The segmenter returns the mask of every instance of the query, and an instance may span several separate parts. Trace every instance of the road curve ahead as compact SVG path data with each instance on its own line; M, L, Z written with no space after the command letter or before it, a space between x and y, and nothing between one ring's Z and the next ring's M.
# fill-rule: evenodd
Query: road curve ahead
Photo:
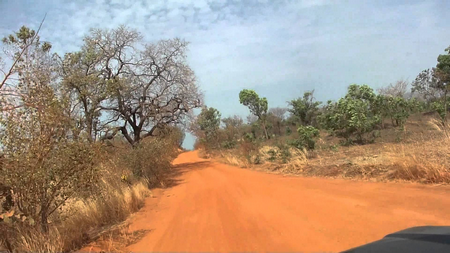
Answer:
M174 163L177 174L172 186L164 191L158 198L149 198L144 208L133 218L130 230L147 230L146 236L126 249L134 252L143 251L178 251L215 252L246 251L271 251L336 252L379 239L388 234L411 226L428 225L450 225L450 187L392 183L378 183L332 179L292 177L262 173L221 164L211 161L200 159L195 151L180 154Z

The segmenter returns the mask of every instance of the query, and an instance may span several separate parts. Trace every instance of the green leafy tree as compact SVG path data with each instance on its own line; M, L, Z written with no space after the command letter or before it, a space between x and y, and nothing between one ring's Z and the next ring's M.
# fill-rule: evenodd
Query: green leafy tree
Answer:
M445 50L448 54L443 54L438 56L437 60L438 62L436 66L435 73L439 81L439 87L444 91L444 95L442 99L445 114L441 114L441 118L442 118L444 123L446 120L446 116L448 112L448 95L450 84L450 47L449 47Z
M444 124L445 123L448 110L448 97L450 78L450 47L445 50L448 53L439 55L437 59L437 64L435 68L425 70L421 72L413 83L412 91L417 92L421 94L432 104L432 108L438 112Z
M415 99L406 99L402 97L397 97L381 95L377 95L375 102L374 111L380 114L381 119L380 122L382 127L384 127L383 123L383 119L387 118L391 119L392 126L400 126L402 127L411 114L415 112L420 111L419 105L419 101Z
M269 139L269 135L267 129L267 118L268 102L266 98L260 98L258 94L255 91L247 89L243 89L239 94L240 103L248 107L251 113L257 117L259 122L261 123L264 133L266 139Z
M195 124L196 130L195 132L198 138L200 138L207 148L214 148L218 146L218 134L220 126L221 120L221 116L220 112L216 109L212 107L207 107L205 106L200 113L197 118Z
M423 99L429 103L431 103L438 100L444 95L444 91L436 74L434 69L428 69L422 71L416 78L412 83L411 93L418 93Z
M287 103L291 106L288 110L294 118L294 121L303 125L314 125L316 117L319 111L319 107L322 102L315 101L314 96L314 91L309 91L304 93L303 97L292 100Z
M415 112L415 105L414 100L407 100L403 98L399 97L395 97L397 98L390 98L389 101L389 105L388 105L391 109L391 120L394 125L403 127L406 121L413 112Z
M323 126L339 136L346 138L348 142L352 142L354 137L356 137L356 142L363 143L367 134L371 133L379 123L381 118L379 113L376 109L375 103L377 97L372 88L366 85L359 85L353 84L348 87L348 91L345 97L341 98L337 103L328 102L323 111L323 113L320 118Z

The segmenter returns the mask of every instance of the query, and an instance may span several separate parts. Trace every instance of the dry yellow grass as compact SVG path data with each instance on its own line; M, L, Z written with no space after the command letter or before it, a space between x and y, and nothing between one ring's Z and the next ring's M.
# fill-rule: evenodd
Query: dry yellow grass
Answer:
M219 157L220 161L224 162L224 163L243 168L248 168L251 166L247 159L244 158L244 157L236 155L236 153L231 151L221 151Z
M211 154L220 161L224 163L243 168L248 168L256 166L253 164L257 158L257 155L261 163L266 165L265 168L273 171L276 167L276 170L281 170L285 172L293 172L301 169L301 167L307 164L309 151L305 150L301 150L294 148L289 148L289 151L292 157L288 162L284 163L279 163L280 155L279 156L280 150L277 146L264 146L259 149L258 154L253 155L249 158L244 157L238 150L229 150L214 152ZM273 156L270 151L272 150L276 152L276 161L271 162L269 157Z
M319 147L318 151L312 151L293 149L289 149L291 156L287 163L282 163L278 157L279 148L272 146L264 146L259 149L259 154L262 165L251 164L238 150L230 150L219 152L214 154L221 162L245 168L252 168L287 174L296 174L308 176L318 176L352 178L381 181L390 181L395 180L437 184L450 183L450 127L442 125L440 121L432 119L427 121L422 119L418 121L409 121L404 131L392 130L383 134L388 137L373 144L348 146L329 145L337 143L326 136L318 141ZM276 159L269 159L274 153L278 153ZM399 137L402 141L392 141Z
M48 235L43 234L37 229L24 228L18 227L17 229L19 234L18 239L18 243L21 250L25 252L36 252L40 253L53 252L62 252L64 247L63 239L57 228L51 228Z
M426 183L450 183L450 129L448 125L444 125L440 122L436 120L432 120L428 123L440 134L440 138L434 140L419 142L396 146L393 147L392 152L392 156L394 171L393 176L394 178L421 182Z
M57 219L58 225L52 226L50 231L47 235L43 234L37 229L33 229L29 227L23 228L17 228L18 239L15 246L22 251L33 252L56 252L69 251L80 247L88 242L97 238L114 227L110 225L119 223L125 220L129 215L138 210L143 206L145 198L151 194L145 182L140 182L129 187L118 187L107 181L103 181L104 187L104 193L99 197L76 201L68 204Z

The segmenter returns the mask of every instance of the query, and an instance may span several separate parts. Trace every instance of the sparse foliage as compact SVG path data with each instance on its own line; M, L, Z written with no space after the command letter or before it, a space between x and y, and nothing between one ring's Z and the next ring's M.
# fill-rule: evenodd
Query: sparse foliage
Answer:
M407 80L401 79L402 80L398 80L395 84L390 84L386 87L385 87L378 89L378 93L381 95L389 97L396 97L405 98L407 91L408 86L409 84Z
M285 120L286 114L288 111L288 109L286 108L279 107L269 108L269 113L273 115L282 121Z
M131 145L135 145L146 137L155 136L157 130L167 125L174 125L183 123L192 109L200 106L201 95L196 85L194 73L186 63L187 42L179 39L171 39L149 44L144 43L140 34L135 30L122 26L116 29L110 30L93 29L84 39L85 45L80 52L68 54L65 61L66 85L80 102L88 134L92 138L96 136L96 132L101 131L102 139L111 139L119 130ZM102 112L108 117L104 122L97 122Z
M439 99L443 94L443 90L439 83L439 81L435 73L434 69L428 69L421 72L416 78L412 84L412 93L418 93L427 101L431 102Z
M3 154L0 181L11 187L13 199L17 213L32 220L41 226L42 231L48 232L48 217L60 207L64 205L69 198L74 198L87 191L94 185L96 178L93 158L94 154L90 146L85 143L73 141L73 128L72 119L68 116L66 108L66 98L58 92L58 87L53 87L54 75L56 75L52 59L48 52L50 46L43 46L37 45L33 47L28 47L29 51L23 60L18 61L16 68L19 78L15 87L19 95L12 105L18 105L13 109L5 110L0 116L2 152ZM36 33L26 28L22 27L20 32L16 34L17 39L13 36L8 37L8 43L25 42Z
M242 118L236 115L232 116L234 117L229 117L222 119L224 126L223 130L226 140L222 142L222 146L227 149L234 148L237 144L237 143L242 136L243 131L242 127L244 123L243 122Z
M258 94L254 91L253 90L243 89L239 94L240 103L248 107L251 113L257 117L259 122L260 122L264 131L265 138L269 140L269 135L267 129L266 122L267 118L268 102L266 98L260 98Z
M271 131L274 135L278 136L282 135L283 125L284 125L285 117L287 110L287 108L276 107L274 108L270 108L268 114L267 122L271 129Z
M0 220L1 244L8 245L9 250L23 249L38 250L38 241L28 248L20 244L31 238L49 239L65 222L61 215L66 211L65 205L81 199L92 201L101 199L108 194L108 190L98 188L97 183L104 184L108 180L115 180L119 189L121 180L131 186L126 174L116 173L103 167L107 159L101 159L105 150L116 147L117 143L125 143L124 139L113 138L116 132L121 132L134 149L121 147L127 156L120 171L131 170L136 176L146 178L151 186L164 182L163 176L170 170L170 163L176 154L184 138L184 133L178 126L186 121L192 108L199 107L201 95L196 86L194 73L186 63L186 54L187 43L178 39L166 40L151 44L143 44L139 34L129 28L121 27L111 30L93 30L85 38L81 51L66 54L63 59L51 52L51 43L41 41L38 32L23 26L19 31L3 39L3 52L11 65L2 64L0 80ZM105 220L85 227L66 243L67 250L81 244L70 240L81 241L82 234L94 226L100 226L114 222ZM97 141L109 139L108 148ZM110 194L108 199L113 203L118 196ZM128 212L121 212L119 207L121 221ZM130 203L130 210L136 210L136 204ZM32 231L39 233L36 237L29 237ZM24 233L19 241L16 233ZM159 135L153 139L145 137Z
M304 93L303 97L292 100L288 103L290 107L288 110L291 114L293 118L292 120L297 123L304 125L304 126L309 125L314 125L318 114L320 102L315 100L314 95L314 91L309 91Z

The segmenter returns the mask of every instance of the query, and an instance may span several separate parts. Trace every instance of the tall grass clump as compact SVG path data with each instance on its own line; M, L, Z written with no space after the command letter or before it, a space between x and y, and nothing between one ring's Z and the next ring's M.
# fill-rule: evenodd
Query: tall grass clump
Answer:
M396 157L396 161L394 162L392 178L398 179L422 182L423 183L450 183L450 128L447 124L443 124L441 120L433 119L428 123L435 129L438 136L435 140L425 142L401 145L401 149L396 152L402 155L400 157Z
M171 162L178 153L178 145L174 145L177 137L167 136L150 140L145 140L135 148L131 148L127 143L120 141L115 141L108 145L99 145L92 149L93 157L92 161L96 177L95 185L85 189L80 189L80 193L67 198L66 202L48 216L47 225L47 230L43 230L41 222L38 218L31 218L20 212L19 207L15 206L16 196L12 204L8 208L6 198L2 199L2 206L9 209L3 209L0 231L4 236L1 241L3 247L11 251L16 250L39 252L57 252L68 251L79 248L85 244L97 238L102 231L107 230L113 225L123 222L133 213L139 210L144 204L145 198L151 194L150 188L165 186L171 171Z

